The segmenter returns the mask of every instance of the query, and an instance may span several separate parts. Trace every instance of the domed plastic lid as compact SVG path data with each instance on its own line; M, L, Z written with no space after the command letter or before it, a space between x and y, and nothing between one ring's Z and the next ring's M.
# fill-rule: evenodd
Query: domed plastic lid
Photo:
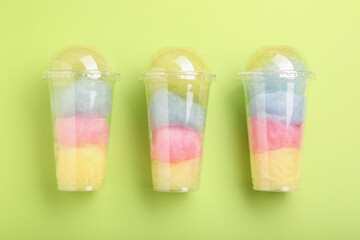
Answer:
M256 52L252 56L249 60L246 69L248 71L238 73L239 79L244 80L270 79L275 78L288 79L293 80L298 78L304 80L313 77L314 73L308 70L308 65L304 57L299 54L294 48L281 46L274 46L261 49Z
M154 56L150 67L148 72L142 74L141 79L144 80L177 80L181 79L188 80L204 80L211 81L215 79L215 74L209 73L209 69L205 61L194 52L188 49L184 48L168 48L159 52Z
M109 62L106 57L96 50L88 47L83 47L72 47L64 49L57 54L56 54L51 63L51 71L44 72L43 75L44 78L84 78L84 77L97 79L106 78L119 78L119 73L112 72L112 68Z

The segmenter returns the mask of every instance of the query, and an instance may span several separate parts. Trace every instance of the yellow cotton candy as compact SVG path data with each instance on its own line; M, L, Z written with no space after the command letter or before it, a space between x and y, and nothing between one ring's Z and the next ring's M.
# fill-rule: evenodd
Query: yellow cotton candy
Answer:
M260 154L251 154L251 165L253 184L255 190L266 191L290 191L295 190L298 188L301 170L301 154L300 150L292 148L283 148L278 150L272 151L268 151L264 153Z
M200 177L201 165L201 158L196 158L194 159L186 160L176 164L174 163L162 163L152 159L152 170L154 189L157 191L182 192L195 191L198 187Z
M86 145L82 147L75 147L59 146L57 153L57 165L56 170L58 186L58 190L73 191L88 191L97 190L102 188L105 176L107 155L107 147L103 145Z

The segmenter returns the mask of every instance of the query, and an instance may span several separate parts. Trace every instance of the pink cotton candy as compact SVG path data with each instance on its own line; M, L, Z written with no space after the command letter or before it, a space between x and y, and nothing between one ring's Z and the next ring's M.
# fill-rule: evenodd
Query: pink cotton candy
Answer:
M202 138L201 134L194 130L190 129L180 126L172 126L170 127L162 127L153 132L152 141L152 158L157 161L164 162L178 163L185 160L202 157Z
M100 144L107 145L109 137L109 128L106 120L100 116L86 116L78 115L80 116L65 118L58 118L55 123L56 137L59 143L63 145L70 146L82 146L88 144Z
M271 119L262 117L255 117L250 118L251 139L250 139L253 150L256 153L261 153L266 151L275 150L282 148L301 148L303 124L298 124L294 125L290 124L286 125L276 120Z

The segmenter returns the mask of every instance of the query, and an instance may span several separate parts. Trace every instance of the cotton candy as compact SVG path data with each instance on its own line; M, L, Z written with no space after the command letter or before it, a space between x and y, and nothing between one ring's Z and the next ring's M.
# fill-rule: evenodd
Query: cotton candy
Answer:
M197 189L199 183L201 167L201 158L196 158L183 161L179 163L165 163L154 160L152 162L152 168L153 182L155 190L162 191L180 191L178 192L187 191L192 191Z
M153 132L152 139L152 152L151 150L152 159L162 162L169 163L178 163L182 161L194 158L198 158L202 156L202 138L201 134L196 131L180 126L174 126L170 127L162 127Z
M58 149L56 173L57 177L58 187L60 190L75 191L83 191L96 190L102 188L105 177L107 154L107 148L102 145L91 144L81 147L70 147L59 145Z
M299 124L303 121L304 117L305 110L306 104L306 100L304 96L296 94L292 92L279 92L275 93L259 94L250 100L248 104L250 116L261 116L274 119L287 124Z
M111 86L109 82L105 80L89 79L78 79L73 83L65 87L57 89L54 89L54 105L56 117L69 117L81 114L84 115L91 115L98 114L104 116L111 114L112 99L112 95Z
M159 89L151 96L150 103L150 116L151 126L153 130L166 126L174 126L181 125L185 127L190 128L202 132L205 126L205 110L196 103L193 100L192 96L184 97L178 95L166 89Z
M109 127L106 120L100 116L88 116L80 115L80 116L65 118L59 118L55 120L55 128L56 138L60 144L70 146L82 146L88 144L98 144L107 145L109 138Z
M256 76L256 81L248 81L246 91L247 89L247 95L251 100L256 94L275 93L280 91L285 92L293 92L300 95L303 95L305 91L307 78L305 73L306 69L305 65L297 59L292 57L275 56L272 61L263 67L251 70L253 72L257 72L262 74L255 74L252 76Z
M255 153L260 153L271 150L274 150L286 147L295 148L300 148L301 146L303 131L303 124L293 125L287 125L280 122L272 119L268 119L261 117L251 117L249 121L250 137L250 141L252 149Z
M287 148L283 148L273 151L269 151L259 154L251 154L251 167L253 183L255 190L266 191L289 191L297 189L300 177L301 169L301 153L299 149Z

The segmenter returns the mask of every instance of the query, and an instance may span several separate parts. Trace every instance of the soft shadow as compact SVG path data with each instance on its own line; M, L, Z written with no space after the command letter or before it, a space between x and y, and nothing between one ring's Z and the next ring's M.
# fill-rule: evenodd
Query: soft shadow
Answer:
M243 85L239 82L237 82L235 87L231 91L229 95L228 93L229 99L230 111L233 115L231 118L233 121L232 125L234 129L235 134L233 136L234 149L235 149L237 155L238 155L236 163L238 164L236 171L238 171L239 181L241 185L241 189L252 189L251 177L250 162L249 148L247 126L247 121L245 101Z
M144 83L140 82L137 82L137 85L132 89L131 93L127 93L127 100L132 109L127 112L131 112L131 120L134 124L133 137L135 137L135 141L139 150L133 153L132 158L137 161L136 166L136 173L138 174L136 178L138 189L142 191L152 188L150 152L149 147L148 123L146 97ZM131 79L137 80L137 75L134 75Z
M188 199L195 198L196 196L199 192L182 193L166 192L158 192L153 190L151 185L151 188L144 189L143 193L144 197L143 199L144 201L144 205L148 206L148 210L155 212L158 210L163 209L165 210L169 208L169 204L171 206L176 206L180 208L184 205L188 204L188 201L184 201L184 199Z
M33 135L34 141L38 143L37 148L33 150L37 155L37 163L39 171L38 174L40 187L46 198L51 198L57 190L55 172L54 147L53 141L52 126L51 114L50 109L50 98L49 98L47 82L40 79L41 82L35 89L39 90L34 92L26 98L28 103L32 106L32 108L28 108L29 114L31 117L30 121L39 134Z

